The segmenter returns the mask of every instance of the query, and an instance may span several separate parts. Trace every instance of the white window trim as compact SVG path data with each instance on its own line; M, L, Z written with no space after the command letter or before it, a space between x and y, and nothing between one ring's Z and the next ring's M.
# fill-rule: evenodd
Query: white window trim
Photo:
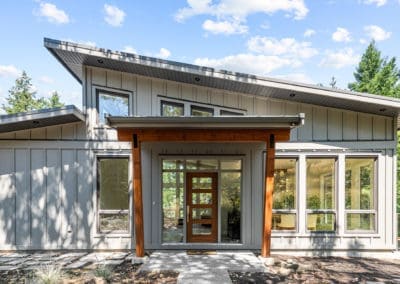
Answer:
M134 103L134 92L121 89L119 89L106 87L93 85L92 90L92 103L95 114L93 118L92 119L93 125L97 128L112 128L105 123L101 123L100 120L99 112L99 108L98 93L103 92L111 95L115 94L113 95L119 96L117 95L128 97L128 115L130 116L134 115L133 109Z
M134 227L133 220L133 211L132 196L133 192L132 187L133 182L132 181L132 155L127 153L105 152L103 153L96 153L94 161L94 172L93 177L95 189L94 192L94 200L95 222L95 231L94 236L95 238L107 236L118 237L132 237ZM129 206L129 210L99 210L98 203L98 191L100 190L98 186L98 160L106 158L128 158L128 180L129 186L128 190ZM127 213L129 222L129 226L128 231L108 231L100 232L100 213L120 213Z
M170 102L174 103L181 104L184 106L184 116L191 116L191 106L203 108L213 109L214 112L214 116L220 116L220 114L221 110L231 112L235 112L241 115L245 115L248 113L244 109L228 107L219 105L203 103L189 100L172 98L160 95L157 96L158 102L158 115L161 116L162 101Z

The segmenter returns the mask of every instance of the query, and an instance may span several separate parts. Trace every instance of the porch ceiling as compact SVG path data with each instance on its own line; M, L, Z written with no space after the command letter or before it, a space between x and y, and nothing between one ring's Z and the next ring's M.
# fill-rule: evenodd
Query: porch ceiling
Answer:
M231 116L209 117L144 117L132 116L130 117L110 116L106 118L110 126L117 128L126 128L145 129L149 128L153 129L157 128L184 129L288 129L297 127L303 125L305 117L303 113L296 115L262 116Z

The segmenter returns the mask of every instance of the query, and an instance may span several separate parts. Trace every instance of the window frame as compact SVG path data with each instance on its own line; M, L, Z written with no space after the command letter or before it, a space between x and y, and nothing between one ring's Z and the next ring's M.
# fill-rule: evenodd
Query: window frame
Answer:
M204 112L212 114L210 115L212 116L210 117L215 116L215 112L214 108L207 107L195 105L196 104L191 104L190 107L190 116L194 116L193 114L193 110L201 111Z
M96 106L96 124L103 127L107 125L107 123L105 119L103 123L101 120L100 109L100 93L103 93L107 95L125 98L129 99L128 100L128 116L132 115L132 105L133 97L132 92L127 91L101 87L94 87L95 98Z
M309 234L338 234L338 197L339 193L338 191L340 187L338 183L339 181L339 156L335 155L306 155L305 158L305 198L304 196L305 202L305 217L304 215L305 221L305 232ZM307 200L308 196L307 189L307 160L311 160L322 159L334 159L334 175L335 173L334 179L335 183L333 201L334 199L334 208L330 209L307 209ZM334 219L333 230L309 230L307 224L307 219L309 214L334 214Z
M275 156L275 161L279 159L294 159L295 161L295 208L293 209L274 209L272 204L272 216L275 214L294 214L295 216L295 228L290 230L279 230L273 229L271 230L275 233L295 233L299 232L299 216L298 212L299 208L299 187L298 183L299 179L299 157L297 156Z
M95 191L96 201L95 207L96 209L96 232L95 236L113 235L114 236L128 236L130 237L134 227L133 223L132 206L132 185L131 174L132 170L131 165L131 154L121 154L107 153L105 154L100 154L96 155L95 162L96 184L96 193ZM128 200L128 209L123 210L113 209L100 209L100 192L101 188L100 183L100 172L99 161L103 159L128 159ZM118 230L102 231L100 228L100 214L126 214L128 218L128 230Z
M168 105L178 107L182 107L183 112L183 116L185 112L185 108L183 103L179 103L174 101L171 101L163 99L161 100L160 101L160 115L164 117L168 117L163 114L163 107L164 105ZM179 117L178 115L177 117Z
M378 233L378 177L379 179L378 171L379 167L378 166L378 156L374 155L346 155L344 159L344 171L346 171L346 159L373 159L373 171L374 169L373 176L374 180L373 185L373 209L346 209L345 203L346 201L346 186L344 185L344 214L343 218L344 226L344 233L348 235L355 234L374 234ZM347 230L347 214L374 214L374 230ZM343 179L346 184L346 174Z

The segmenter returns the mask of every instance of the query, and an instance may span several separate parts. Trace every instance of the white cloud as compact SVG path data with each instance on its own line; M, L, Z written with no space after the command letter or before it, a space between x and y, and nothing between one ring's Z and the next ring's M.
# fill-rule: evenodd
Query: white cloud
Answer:
M136 49L131 46L126 46L123 48L123 52L137 54L137 53Z
M240 34L247 33L248 29L248 27L244 25L241 25L239 21L213 21L208 19L202 25L203 29L214 34L224 34L228 35L235 34Z
M263 37L259 36L255 36L247 41L247 46L250 51L264 54L275 55L286 55L290 57L305 59L315 56L318 53L317 49L313 48L310 42L299 42L292 38L287 38L279 39Z
M362 38L358 41L362 44L366 44L367 42L367 40L363 38Z
M308 84L315 84L315 81L312 79L307 75L303 73L290 73L292 74L281 75L271 76L280 79L282 79L297 82Z
M382 41L387 39L390 38L392 33L390 32L385 31L384 29L376 25L370 25L364 27L364 31L366 32L367 36L376 41Z
M297 67L301 65L301 62L295 59L286 58L279 56L255 55L246 53L248 54L240 54L228 56L219 59L199 58L195 59L194 64L203 66L212 67L218 69L222 69L253 74L264 75L269 73L274 70L284 67Z
M115 6L104 4L104 11L105 15L104 20L110 25L115 27L122 26L122 24L126 15L126 13L122 10Z
M154 56L164 59L168 59L166 58L170 57L171 53L168 49L164 48L160 48L160 51Z
M349 66L356 65L359 61L360 56L357 54L355 54L352 48L345 48L340 50L336 51L327 50L325 54L325 58L322 59L319 65L325 67L332 67L338 69Z
M384 6L387 2L387 0L364 0L363 3L368 5L375 4L376 4L377 8L378 7Z
M17 77L21 75L22 73L23 72L14 66L12 65L0 65L0 77Z
M338 42L349 42L352 40L351 37L350 33L347 29L340 27L338 27L334 33L332 35L332 40Z
M42 2L41 1L39 10L38 15L42 17L45 17L49 22L59 24L66 24L70 21L69 17L66 13L66 12L56 7L57 6L51 3Z
M54 79L50 78L52 77L45 76L41 76L39 79L40 82L43 83L48 84L52 84L54 83Z
M316 31L312 29L308 29L304 32L303 36L306 37L311 37L316 34Z

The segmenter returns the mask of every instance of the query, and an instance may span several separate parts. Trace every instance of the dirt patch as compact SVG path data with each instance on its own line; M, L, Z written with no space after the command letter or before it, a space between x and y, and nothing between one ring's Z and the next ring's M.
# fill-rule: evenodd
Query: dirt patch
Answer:
M331 257L323 258L301 257L275 256L275 264L268 267L269 273L232 272L228 272L233 283L364 283L369 282L392 283L400 283L400 260L385 260L366 258Z
M95 267L90 268L69 270L63 270L62 284L85 284L120 283L167 283L169 284L176 283L179 273L174 271L150 272L137 271L141 265L135 265L130 262L132 261L127 260L121 264L110 269L111 273L109 280L105 280L100 277L95 277ZM14 271L0 272L0 284L7 283L32 283L35 275L35 271L13 270Z

